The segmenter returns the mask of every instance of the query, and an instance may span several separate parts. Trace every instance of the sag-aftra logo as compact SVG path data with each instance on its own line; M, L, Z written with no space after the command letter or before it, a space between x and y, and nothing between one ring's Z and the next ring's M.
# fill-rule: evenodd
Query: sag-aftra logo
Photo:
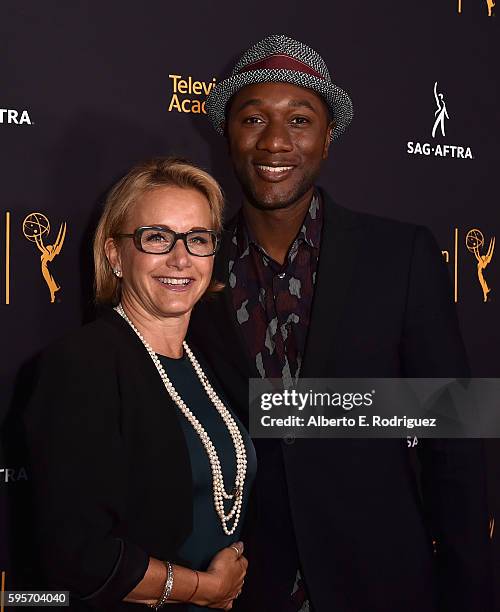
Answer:
M28 110L4 109L0 109L0 124L25 125L34 125L29 114Z
M445 93L439 85L435 80L433 90L435 106L432 128L429 121L429 131L432 140L427 142L418 140L407 141L407 154L427 157L440 158L449 158L465 160L470 160L474 159L473 153L470 146L459 144L452 144L445 142L447 126L453 115L448 108Z

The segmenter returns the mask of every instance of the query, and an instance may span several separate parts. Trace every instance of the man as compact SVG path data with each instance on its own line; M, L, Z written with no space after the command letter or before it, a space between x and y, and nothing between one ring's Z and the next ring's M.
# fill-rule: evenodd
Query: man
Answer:
M333 84L323 59L307 46L280 34L261 40L242 56L229 78L217 84L207 100L207 110L216 130L226 137L233 165L244 194L243 208L226 227L216 265L216 278L226 284L224 292L195 310L191 327L193 339L208 357L232 404L248 422L248 379L252 377L280 377L286 382L300 377L466 377L468 367L451 298L447 272L434 239L427 229L350 211L336 204L315 184L333 139L345 130L353 116L349 96ZM259 463L252 521L245 541L250 573L237 608L254 612L312 610L316 612L417 612L489 610L488 528L482 451L481 444L467 440L419 440L422 504L404 439L255 440Z

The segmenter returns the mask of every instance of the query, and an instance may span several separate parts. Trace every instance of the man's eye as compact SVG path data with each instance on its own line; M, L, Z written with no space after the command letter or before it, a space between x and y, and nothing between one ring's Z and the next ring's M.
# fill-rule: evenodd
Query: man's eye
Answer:
M243 120L243 123L252 124L254 124L263 123L262 119L261 119L258 117L248 117Z
M301 125L305 124L310 123L310 120L306 117L294 117L293 119L292 117L291 123L297 125Z

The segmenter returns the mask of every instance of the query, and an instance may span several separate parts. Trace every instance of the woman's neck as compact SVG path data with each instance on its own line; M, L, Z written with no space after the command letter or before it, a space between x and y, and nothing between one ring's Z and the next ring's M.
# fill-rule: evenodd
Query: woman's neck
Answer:
M182 344L187 332L190 317L190 313L178 316L162 316L149 313L134 300L123 294L121 302L126 315L138 330L154 352L172 358L180 358L183 354L183 348Z

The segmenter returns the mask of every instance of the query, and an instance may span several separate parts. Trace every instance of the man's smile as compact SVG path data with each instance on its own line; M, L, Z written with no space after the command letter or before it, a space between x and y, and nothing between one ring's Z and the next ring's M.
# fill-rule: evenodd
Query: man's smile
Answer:
M269 182L279 182L289 177L293 170L295 166L291 165L271 164L254 164L255 170L257 175L262 179Z

